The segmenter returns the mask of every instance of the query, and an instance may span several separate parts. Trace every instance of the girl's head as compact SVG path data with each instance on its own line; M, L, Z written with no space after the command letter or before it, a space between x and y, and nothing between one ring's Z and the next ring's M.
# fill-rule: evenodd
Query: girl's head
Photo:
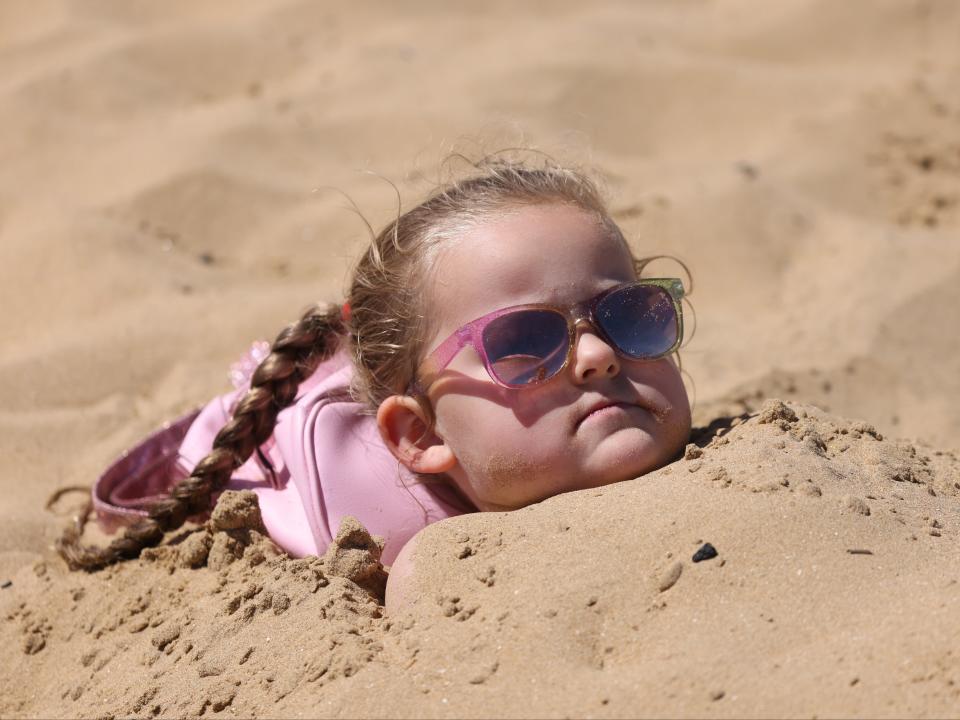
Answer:
M474 348L466 346L439 372L425 376L424 360L461 327L502 308L538 303L560 309L593 307L590 301L610 289L636 280L643 263L635 260L593 183L585 174L547 162L537 166L494 159L477 165L478 175L447 185L391 223L375 237L360 260L343 307L315 308L281 332L230 419L214 440L213 449L166 498L151 507L148 518L132 526L106 548L82 547L77 529L67 531L57 546L71 567L89 569L134 556L192 515L210 508L211 496L225 487L233 472L272 434L278 411L294 402L298 386L324 359L345 346L356 365L354 394L375 412L383 440L399 461L417 473L450 482L480 510L513 509L568 490L597 486L641 475L669 461L684 446L690 429L690 409L677 366L671 356L638 362L617 353L595 323L596 315L577 313L568 342L563 343L567 364L547 381L516 389L494 382Z
M636 278L638 265L590 179L579 172L549 164L537 167L499 162L484 165L482 174L448 186L389 225L376 238L360 262L348 298L350 317L346 327L359 378L358 392L375 410L383 439L400 461L419 474L443 475L480 509L513 509L568 490L601 485L641 475L669 461L685 444L690 428L689 405L677 366L670 356L651 361L630 360L615 351L590 323L578 323L568 365L551 380L530 387L508 388L494 382L477 352L467 345L437 377L423 378L423 360L461 326L501 308L534 303L567 308Z

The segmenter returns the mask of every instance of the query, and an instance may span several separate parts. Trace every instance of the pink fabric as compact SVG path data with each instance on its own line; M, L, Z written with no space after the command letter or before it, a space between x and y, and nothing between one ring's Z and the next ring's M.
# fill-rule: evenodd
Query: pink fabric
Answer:
M94 508L99 523L106 532L114 532L123 525L133 522L147 514L144 508L156 500L162 498L173 484L189 475L177 462L179 448L184 436L200 412L195 410L172 423L167 423L131 449L124 452L96 481L92 491Z
M297 402L280 413L272 439L260 447L262 458L256 454L233 473L228 489L250 489L258 495L264 521L271 538L295 557L323 553L334 537L344 515L354 515L371 533L385 537L384 562L390 564L407 541L429 523L474 510L446 485L418 481L384 447L373 417L345 395L353 371L344 355L338 355L327 361L301 386ZM163 428L117 461L98 482L93 496L101 523L108 529L143 514L146 493L155 497L190 471L212 446L214 436L230 417L231 408L245 390L246 376L243 388L215 399L199 411Z

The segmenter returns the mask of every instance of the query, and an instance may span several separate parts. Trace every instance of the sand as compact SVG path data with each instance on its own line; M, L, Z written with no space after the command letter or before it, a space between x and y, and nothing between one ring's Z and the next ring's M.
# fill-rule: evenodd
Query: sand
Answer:
M438 3L195 2L172 6L125 2L6 2L0 5L0 444L4 497L0 527L0 716L141 716L957 716L960 703L958 576L960 385L960 101L960 6L950 2L799 2L486 4L457 8ZM44 502L58 488L87 485L111 459L155 426L227 389L226 369L253 339L271 336L311 301L337 299L366 231L338 189L350 195L375 227L395 213L394 181L407 205L432 186L445 153L521 142L597 167L605 179L615 215L642 254L673 253L694 269L697 331L683 355L701 431L684 459L636 481L555 498L516 513L473 515L431 528L419 550L418 602L395 617L383 612L375 544L353 527L325 558L295 561L277 554L251 517L172 533L169 547L93 576L67 572L50 547L83 495L68 492L48 512ZM718 555L695 563L692 556L708 542Z
M205 526L186 529L140 559L96 574L68 573L57 561L41 560L17 572L5 601L5 674L22 676L24 666L44 683L5 688L3 715L34 715L291 717L296 716L698 716L950 716L960 704L960 577L956 536L960 521L960 455L888 439L863 421L845 421L811 407L770 400L755 414L731 418L697 434L681 460L640 479L557 497L513 513L480 513L429 527L418 553L417 600L406 610L385 616L379 549L362 528L347 526L324 557L290 560L261 534L253 493L228 494Z

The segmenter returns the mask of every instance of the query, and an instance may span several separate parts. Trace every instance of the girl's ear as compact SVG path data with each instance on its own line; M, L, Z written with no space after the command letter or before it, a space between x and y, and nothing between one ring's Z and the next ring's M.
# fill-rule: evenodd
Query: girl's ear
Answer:
M387 398L380 404L377 414L377 421L381 436L386 446L399 461L413 472L424 474L435 474L447 472L455 466L457 461L451 449L431 430L432 424L424 409L415 398L405 395L395 395Z

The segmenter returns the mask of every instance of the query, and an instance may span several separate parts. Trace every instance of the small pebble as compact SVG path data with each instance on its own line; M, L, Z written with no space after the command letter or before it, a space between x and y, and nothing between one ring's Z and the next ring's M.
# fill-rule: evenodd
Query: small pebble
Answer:
M713 545L707 542L700 547L692 557L692 561L696 563L717 557L718 552Z
M5 589L6 589L12 586L12 580L5 580L0 587L0 588Z
M658 581L658 591L663 592L671 588L681 576L683 567L682 563L678 561L669 566L660 577Z

